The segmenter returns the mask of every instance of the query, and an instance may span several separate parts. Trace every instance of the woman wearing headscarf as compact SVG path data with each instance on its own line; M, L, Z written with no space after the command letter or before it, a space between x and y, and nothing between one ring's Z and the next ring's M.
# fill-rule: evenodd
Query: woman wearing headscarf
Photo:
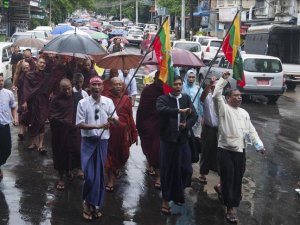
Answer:
M203 114L203 107L200 101L200 97L202 93L203 90L202 87L198 93L199 86L197 85L196 84L196 71L192 69L191 69L189 70L188 70L184 78L183 87L182 93L185 93L190 96L192 101L194 101L193 104L196 110L198 117L197 121L193 127L192 129L195 137L201 138L201 121ZM196 94L198 96L195 98Z

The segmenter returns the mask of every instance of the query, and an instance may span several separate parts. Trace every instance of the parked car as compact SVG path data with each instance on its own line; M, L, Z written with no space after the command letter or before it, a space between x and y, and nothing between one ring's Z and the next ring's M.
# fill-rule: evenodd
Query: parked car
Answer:
M200 42L202 51L204 52L204 60L209 61L211 61L215 56L219 48L222 44L222 40L218 39L215 39L212 38L208 39L204 39ZM223 52L222 49L218 52L222 53Z
M144 35L143 31L136 29L131 29L129 30L128 31L128 32L126 36L126 38L130 44L136 44L140 45L143 39L143 35Z
M278 99L285 91L285 82L282 64L280 59L276 57L262 55L246 54L242 54L243 66L243 73L245 84L242 88L237 81L231 77L229 81L231 88L240 90L244 97L248 97L250 95L265 95L271 103L275 103ZM225 71L229 71L232 76L232 67L224 56L219 56L213 64L207 78L210 78L213 74L219 79ZM209 67L202 67L200 70L200 76L205 77Z
M173 48L178 48L187 50L192 52L198 56L202 61L204 57L204 54L202 50L201 49L201 44L196 42L190 41L181 40L177 41L173 41Z
M35 38L41 39L42 40L46 40L46 39L48 36L47 32L38 30L29 30L24 33L33 33Z
M22 32L16 32L11 36L10 41L10 42L14 42L13 43L18 40L28 38L35 38L34 34L30 33Z
M145 24L144 31L147 32L154 32L158 30L158 25L156 24Z
M2 73L4 77L4 81L12 76L12 73L11 68L9 64L10 64L10 60L12 53L11 46L12 48L12 43L6 42L0 42L0 73Z
M52 31L52 27L50 26L38 26L33 30L36 31L43 31L47 33L47 37L48 36L50 35Z
M110 21L109 24L114 26L115 29L125 29L125 26L123 22L119 21Z

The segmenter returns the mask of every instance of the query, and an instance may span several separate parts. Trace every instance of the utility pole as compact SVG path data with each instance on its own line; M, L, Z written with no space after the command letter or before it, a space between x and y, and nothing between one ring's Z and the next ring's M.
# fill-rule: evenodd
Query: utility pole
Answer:
M120 22L122 19L122 0L120 0Z
M241 14L243 8L242 5L242 0L239 0L238 6L238 10L240 11Z
M49 24L51 27L52 21L52 15L51 10L52 12L51 3L52 0L49 0L49 9L50 7L49 12L50 10L49 15Z
M136 0L136 22L135 22L137 26L138 22L138 0Z
M185 0L182 0L181 15L181 39L185 39Z

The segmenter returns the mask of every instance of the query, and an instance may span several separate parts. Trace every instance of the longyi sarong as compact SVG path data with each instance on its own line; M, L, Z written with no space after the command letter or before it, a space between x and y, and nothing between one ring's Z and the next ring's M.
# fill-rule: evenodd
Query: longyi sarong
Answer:
M83 198L86 202L93 205L98 207L102 206L104 193L104 167L107 155L108 140L102 140L98 137L83 137L81 144L81 162L82 170L84 173Z

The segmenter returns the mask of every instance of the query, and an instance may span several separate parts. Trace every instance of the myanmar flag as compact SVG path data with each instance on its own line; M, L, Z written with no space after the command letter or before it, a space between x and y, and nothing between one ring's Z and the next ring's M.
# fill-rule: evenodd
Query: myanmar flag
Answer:
M239 86L243 87L245 84L243 74L243 63L240 52L240 47L241 43L240 38L240 18L239 13L238 13L235 18L231 27L228 33L225 37L223 42L222 49L225 55L225 56L232 66L233 70L233 78L237 80L239 82Z
M164 83L163 87L165 95L166 94L171 92L174 79L174 72L171 54L171 50L170 31L170 26L169 19L166 19L161 28L158 32L154 40L153 45L153 49L154 49L160 70L159 79Z

